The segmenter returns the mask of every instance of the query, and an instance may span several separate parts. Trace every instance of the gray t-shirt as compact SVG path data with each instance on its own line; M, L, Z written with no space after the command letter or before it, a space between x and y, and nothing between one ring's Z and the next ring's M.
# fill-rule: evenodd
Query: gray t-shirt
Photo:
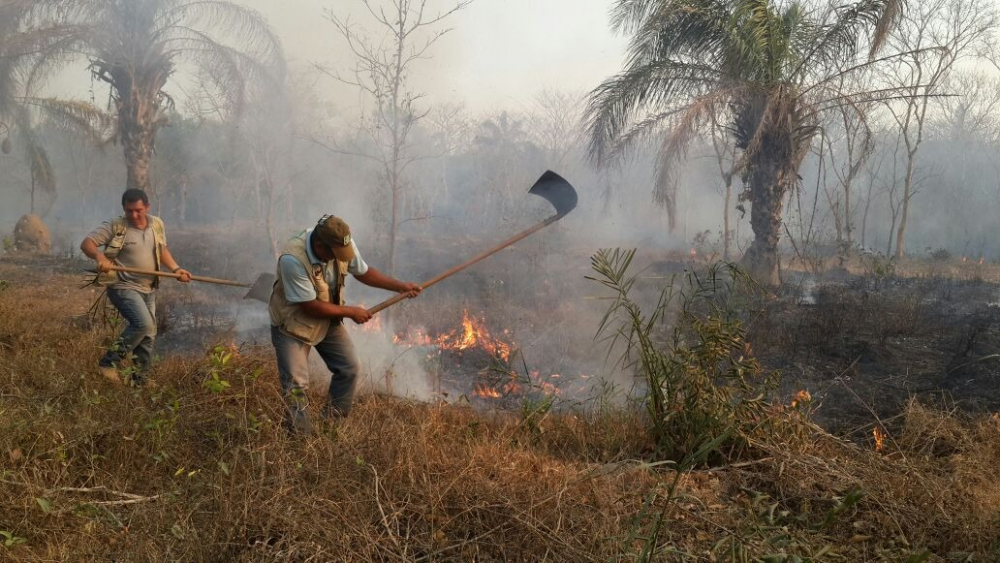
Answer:
M144 229L137 229L128 224L123 246L113 263L120 266L148 270L156 270L155 247L155 239L151 224ZM110 286L116 289L130 289L145 293L152 293L155 276L151 276L118 272L121 280ZM109 223L104 223L87 236L100 247L105 247L114 237Z
M279 269L287 301L291 303L300 303L315 300L317 296L309 274L301 262L292 255L282 255L279 260ZM316 265L323 264L324 270L324 276L328 284L332 286L336 283L337 272L333 261L324 263L313 253L311 242L312 230L310 230L306 240L307 255L311 263ZM369 267L362 257L356 245L352 239L351 243L356 257L348 264L348 273L354 276L360 276L365 274Z

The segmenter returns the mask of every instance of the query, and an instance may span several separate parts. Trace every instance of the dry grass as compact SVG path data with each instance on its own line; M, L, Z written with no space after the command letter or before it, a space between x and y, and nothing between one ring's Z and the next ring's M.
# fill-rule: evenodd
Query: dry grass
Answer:
M645 458L649 446L642 417L634 412L552 413L539 422L513 413L485 413L458 406L413 404L389 398L364 397L346 423L301 441L288 438L278 424L281 402L270 350L242 348L225 367L206 357L166 357L156 368L157 390L110 386L94 369L107 333L80 321L93 295L77 289L76 276L31 272L0 262L0 278L12 282L0 292L0 528L0 557L12 560L356 561L361 560L634 560L659 514L667 521L655 539L660 561L739 561L780 553L830 560L903 559L926 548L939 557L965 550L986 560L1000 556L1000 485L995 477L1000 451L1000 423L990 418L967 420L912 404L901 433L881 453L831 437L791 411L779 409L755 445L762 455L745 463L689 472L671 497L672 471ZM202 384L213 368L232 386L215 394ZM855 487L866 493L856 505L841 501Z

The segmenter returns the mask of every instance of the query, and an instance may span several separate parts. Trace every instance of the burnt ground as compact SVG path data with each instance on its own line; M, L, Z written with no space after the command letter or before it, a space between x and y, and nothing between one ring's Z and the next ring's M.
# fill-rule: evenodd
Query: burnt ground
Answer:
M972 413L1000 411L1000 285L982 280L956 280L944 278L895 278L877 281L865 276L842 276L836 281L821 282L811 289L812 281L802 278L786 285L779 300L771 303L751 330L750 339L766 367L783 371L782 392L788 396L802 389L809 391L818 405L816 421L837 434L869 435L876 416L887 428L893 428L904 405L913 398L950 410Z

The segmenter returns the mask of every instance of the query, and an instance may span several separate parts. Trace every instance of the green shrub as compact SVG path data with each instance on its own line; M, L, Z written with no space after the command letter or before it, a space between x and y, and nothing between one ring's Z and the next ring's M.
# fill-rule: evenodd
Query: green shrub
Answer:
M658 458L679 460L687 457L709 443L716 444L708 457L737 457L748 445L747 437L769 414L769 405L764 397L776 387L778 374L765 372L754 356L738 312L746 306L746 299L759 295L759 289L748 276L731 264L712 265L702 277L693 271L680 279L675 279L659 292L655 307L648 313L631 297L638 277L628 272L636 250L600 250L592 259L592 267L597 276L587 278L602 284L613 292L612 303L601 322L598 334L609 340L609 355L615 350L621 351L619 366L642 377L646 387L645 403L649 418L649 430Z

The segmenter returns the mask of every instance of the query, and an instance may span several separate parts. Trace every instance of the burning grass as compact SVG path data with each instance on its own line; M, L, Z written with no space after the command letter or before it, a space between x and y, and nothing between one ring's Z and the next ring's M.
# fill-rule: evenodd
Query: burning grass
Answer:
M800 394L794 407L771 404L766 429L750 434L741 456L677 472L661 458L645 412L637 408L595 407L588 411L553 410L551 401L525 401L512 411L479 411L469 406L418 404L374 395L360 399L351 420L302 441L288 439L278 424L281 405L271 351L226 343L200 356L164 358L155 368L156 390L113 387L93 371L107 333L74 320L85 313L93 295L77 289L74 275L36 274L0 263L0 340L0 557L15 560L221 560L232 561L379 560L612 560L640 558L644 552L664 561L745 561L765 556L852 560L939 560L962 552L986 559L1000 557L1000 485L994 477L1000 453L1000 423L994 417L968 418L911 403L898 433L885 432L882 450L829 436L809 421L809 395Z

